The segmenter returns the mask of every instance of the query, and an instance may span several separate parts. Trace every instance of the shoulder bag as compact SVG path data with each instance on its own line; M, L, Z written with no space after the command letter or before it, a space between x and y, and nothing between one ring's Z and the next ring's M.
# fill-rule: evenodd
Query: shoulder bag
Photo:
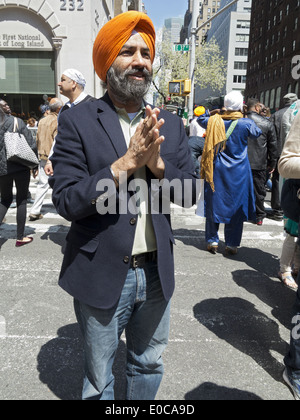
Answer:
M14 125L13 132L6 132L4 135L4 140L6 151L7 161L12 162L18 163L32 169L39 165L39 161L35 153L31 148L26 139L25 136L18 131L18 122L17 118L14 118Z

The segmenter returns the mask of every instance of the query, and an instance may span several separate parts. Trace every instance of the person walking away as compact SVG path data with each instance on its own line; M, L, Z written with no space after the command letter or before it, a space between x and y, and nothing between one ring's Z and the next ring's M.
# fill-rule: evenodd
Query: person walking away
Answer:
M248 156L253 177L254 188L256 200L256 222L260 227L263 223L263 220L267 215L265 210L264 203L266 196L266 191L267 173L271 175L274 171L278 161L277 140L274 125L270 120L260 115L260 112L263 106L257 98L250 98L247 102L247 117L255 122L256 125L261 129L262 133L256 141L248 141Z
M243 222L249 220L255 220L256 216L252 174L247 154L248 137L255 140L263 133L252 120L243 118L243 97L241 93L233 91L226 96L224 105L227 110L220 115L218 113L211 117L208 111L198 118L198 123L207 130L205 144L201 164L201 179L205 180L204 200L206 223L206 233L207 250L214 254L218 251L219 239L218 231L220 222L225 224L225 252L230 255L235 255L241 242L243 230Z
M35 200L30 212L29 219L30 221L34 221L42 219L41 209L46 195L50 187L48 181L48 177L46 174L44 169L47 161L55 138L57 134L58 121L57 120L58 114L63 105L62 101L57 98L52 98L49 104L50 112L44 119L40 120L37 133L37 144L40 162L39 167L39 179L36 191Z
M295 397L295 399L300 400L300 336L299 332L300 314L300 291L299 287L296 296L296 302L293 311L290 344L289 350L284 360L285 368L283 376L285 381L292 391ZM279 173L283 178L295 180L295 184L300 185L300 113L299 111L295 118L278 163L278 167ZM298 284L299 282L299 273L298 275ZM299 221L300 219L300 211L299 213Z
M69 110L74 107L80 104L96 99L85 92L86 81L83 75L79 70L70 68L72 69L66 69L61 76L61 81L57 84L60 90L60 94L68 98L70 100L60 109L59 115L63 112ZM45 174L48 176L53 176L53 171L52 164L49 158L44 167ZM49 156L50 157L53 153L55 142L54 140Z
M195 172L198 177L200 177L200 166L199 157L201 157L203 152L205 140L205 131L197 122L198 117L205 112L205 108L201 106L195 108L194 113L195 118L192 121L190 125L189 140L189 145L191 152L195 168Z
M0 109L0 189L1 193L0 212L0 220L3 220L13 200L13 183L15 183L16 189L17 219L17 236L16 247L20 247L28 244L32 242L34 238L25 236L25 229L27 206L27 197L29 189L30 179L30 169L18 163L11 162L7 161L6 154L6 150L4 140L4 136L7 131L13 132L14 126L14 117L3 113L2 109ZM36 143L33 138L30 132L23 121L18 118L18 131L24 135L29 145L36 154L37 155ZM37 167L33 172L33 176L36 177L38 172Z
M146 104L144 98L151 84L155 54L155 30L152 22L146 14L134 10L115 17L103 26L94 43L93 60L96 73L107 86L107 92L103 98L75 106L71 111L61 112L52 161L54 173L49 182L53 190L53 201L59 214L71 222L59 283L74 298L75 312L84 337L85 360L85 374L82 399L114 400L114 378L112 367L121 335L125 329L127 352L126 377L126 400L151 400L155 398L163 375L162 354L167 344L170 318L170 303L174 288L173 236L170 221L170 200L191 207L197 200L197 182L183 122L179 117ZM173 179L184 188L171 188L166 195L162 191ZM138 198L133 206L132 189L138 191ZM169 208L162 211L168 197Z
M290 106L298 100L297 94L291 93L287 93L283 99L284 103L284 107L276 112L271 116L271 120L274 124L277 138L277 146L278 158L276 166L274 171L272 175L272 184L271 203L272 213L268 216L273 218L274 220L281 221L283 217L283 214L280 203L280 183L278 169L278 161L281 155L282 150L284 145L284 141L286 138L288 133L286 131L284 135L284 130L282 127L282 124L285 113L289 110ZM285 137L283 141L283 136Z

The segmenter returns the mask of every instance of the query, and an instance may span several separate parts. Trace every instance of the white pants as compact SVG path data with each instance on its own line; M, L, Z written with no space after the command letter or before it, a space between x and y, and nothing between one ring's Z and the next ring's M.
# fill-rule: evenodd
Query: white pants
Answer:
M284 242L283 244L282 253L280 261L280 269L281 273L290 272L292 271L292 266L294 266L294 269L298 270L300 267L300 250L298 245L297 244L297 238L294 237L286 233L286 237Z
M31 209L30 214L35 215L39 215L41 212L42 205L46 195L50 187L48 181L48 177L45 172L44 168L46 164L46 160L41 160L39 166L39 179L36 192L35 199L34 203Z

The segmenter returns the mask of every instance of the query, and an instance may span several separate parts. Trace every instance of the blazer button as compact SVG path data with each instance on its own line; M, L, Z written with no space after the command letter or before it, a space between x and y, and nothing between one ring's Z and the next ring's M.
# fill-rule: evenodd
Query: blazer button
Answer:
M129 256L125 256L123 260L124 263L127 264L128 264L130 260Z
M132 226L136 225L137 221L137 219L136 218L132 218L130 221L130 225L132 225Z

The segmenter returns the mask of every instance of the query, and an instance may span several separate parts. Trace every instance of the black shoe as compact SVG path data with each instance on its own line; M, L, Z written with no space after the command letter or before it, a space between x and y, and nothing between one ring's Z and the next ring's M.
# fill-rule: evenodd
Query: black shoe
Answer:
M282 221L283 219L283 214L277 213L270 213L267 215L267 219L268 218L272 220L278 221Z

